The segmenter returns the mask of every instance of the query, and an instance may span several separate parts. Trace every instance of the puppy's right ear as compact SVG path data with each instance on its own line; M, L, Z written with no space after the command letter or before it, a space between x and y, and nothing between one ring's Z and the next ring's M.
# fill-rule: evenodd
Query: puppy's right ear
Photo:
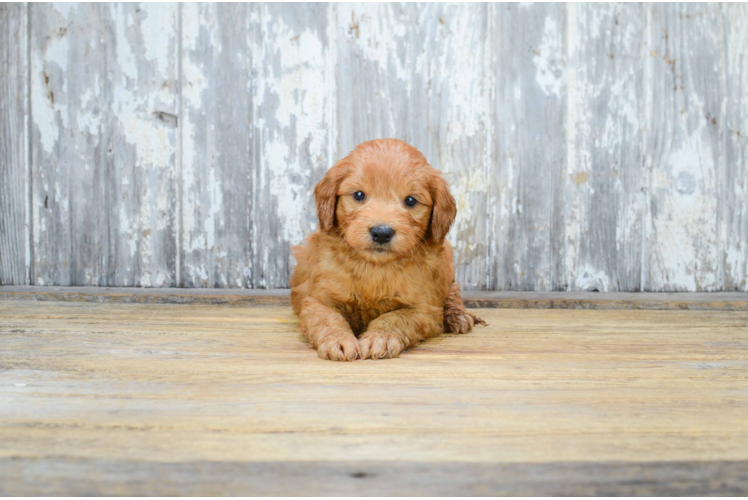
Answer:
M349 169L349 165L345 159L339 162L330 169L316 186L314 192L315 199L316 203L320 229L325 232L331 232L335 224L335 216L337 196L337 192L341 183L345 177Z

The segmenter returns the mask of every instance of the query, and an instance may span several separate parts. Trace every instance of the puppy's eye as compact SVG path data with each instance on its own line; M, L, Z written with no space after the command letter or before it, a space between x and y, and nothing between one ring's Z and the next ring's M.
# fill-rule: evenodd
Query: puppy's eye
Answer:
M362 201L365 200L366 196L364 192L360 191L356 191L358 192L354 192L353 195L354 199L358 201Z
M405 198L404 202L407 206L412 207L416 205L417 201L416 199L411 196L409 196Z

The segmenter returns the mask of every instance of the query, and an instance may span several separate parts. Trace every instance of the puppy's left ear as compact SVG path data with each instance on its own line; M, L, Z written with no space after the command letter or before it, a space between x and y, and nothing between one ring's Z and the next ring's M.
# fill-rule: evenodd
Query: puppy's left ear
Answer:
M441 244L448 233L451 226L455 219L457 210L455 200L451 194L448 185L439 172L437 172L432 176L430 184L433 203L430 228L430 238L433 243L437 244Z
M320 229L325 232L331 232L335 224L335 216L337 197L337 192L341 183L349 169L349 165L345 159L337 163L328 171L320 182L315 187L314 194L316 203Z

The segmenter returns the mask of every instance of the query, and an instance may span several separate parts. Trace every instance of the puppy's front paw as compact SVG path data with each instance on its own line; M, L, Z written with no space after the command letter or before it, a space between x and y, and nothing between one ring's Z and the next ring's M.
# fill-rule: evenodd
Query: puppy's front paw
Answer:
M485 321L478 317L463 310L461 311L447 311L444 315L444 329L446 333L462 334L470 332L475 325L475 324L488 325Z
M360 351L361 359L380 359L397 357L402 350L406 347L403 341L395 335L387 332L374 330L365 332L359 339Z
M351 334L336 336L327 339L318 345L317 350L319 357L323 359L327 359L337 361L353 361L359 357L359 345L357 340Z

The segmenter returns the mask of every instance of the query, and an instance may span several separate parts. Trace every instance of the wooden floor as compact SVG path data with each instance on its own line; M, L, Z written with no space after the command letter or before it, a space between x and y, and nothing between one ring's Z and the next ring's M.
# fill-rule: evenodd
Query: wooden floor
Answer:
M320 360L299 335L291 308L204 304L145 304L1 300L0 305L0 495L302 495L648 494L748 494L748 311L695 311L483 309L478 313L491 324L464 336L447 335L425 342L394 360L341 363Z

